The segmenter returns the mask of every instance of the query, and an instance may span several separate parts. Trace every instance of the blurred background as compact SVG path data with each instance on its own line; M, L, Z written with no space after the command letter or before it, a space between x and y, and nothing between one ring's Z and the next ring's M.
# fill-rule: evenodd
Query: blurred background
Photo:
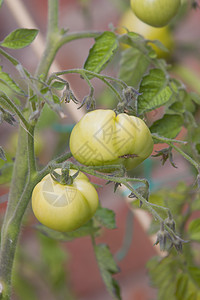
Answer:
M24 223L24 229L21 235L21 245L18 250L18 259L15 267L14 288L13 300L56 299L99 300L111 300L102 282L94 256L90 239L86 237L65 243L60 243L49 239L36 231L33 226L37 222L29 206ZM183 1L183 8L178 16L168 27L161 31L153 33L151 28L141 32L141 26L130 11L128 0L60 0L60 25L64 28L69 28L69 32L87 30L102 31L118 27L119 32L123 32L123 26L130 30L138 32L149 39L159 39L170 50L167 54L160 51L158 55L167 59L168 63L172 65L171 73L185 83L186 87L200 93L199 81L200 77L200 10L189 9L189 2ZM122 287L122 299L129 300L145 300L156 299L157 292L151 286L146 267L147 260L156 255L161 255L158 245L153 247L154 239L146 233L151 217L146 214L141 214L136 210L135 214L130 214L126 198L126 191L119 190L113 195L113 186L107 185L97 190L103 207L112 208L116 213L117 229L113 230L105 229L97 241L108 244L118 263L121 272L116 277ZM9 1L5 0L0 11L0 40L3 40L6 35L18 27L38 28L41 32L31 46L22 50L8 51L15 57L31 72L34 73L43 49L47 17L47 0L25 0ZM47 109L38 126L38 133L35 138L37 159L40 165L45 165L52 156L58 155L67 149L70 132L73 126L80 118L84 112L84 107L80 112L74 108L75 114L71 114L66 106L65 111L66 117L60 120L57 115ZM150 182L151 191L175 186L181 179L192 183L193 177L187 163L175 153L174 161L178 168L174 169L168 162L163 168L159 158L149 158L132 172L132 176L146 177ZM93 39L85 39L72 42L62 47L56 58L56 67L60 70L83 67L90 48L93 44ZM0 190L1 198L0 208L2 216L5 210L10 177L17 141L17 125L13 127L3 123L0 128L1 145L4 146L10 160L10 167L6 168L7 183L0 180L1 186ZM98 108L113 108L116 104L113 98L98 81L94 81L96 99ZM81 101L88 92L88 87L78 75L68 75L67 79L77 98ZM1 64L5 72L13 73L13 77L17 80L17 74L10 64L1 56ZM117 72L114 61L104 72L116 76ZM152 118L159 118L163 111L157 110L148 116L150 123ZM96 179L96 183L106 185L103 181ZM166 146L156 146L154 150L158 150ZM184 129L178 138L184 137ZM0 89L5 88L0 84Z

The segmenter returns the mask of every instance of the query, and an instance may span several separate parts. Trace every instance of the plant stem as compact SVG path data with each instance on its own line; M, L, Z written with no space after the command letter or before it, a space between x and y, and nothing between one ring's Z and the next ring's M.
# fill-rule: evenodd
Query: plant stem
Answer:
M82 75L84 72L87 75L89 75L97 78L103 81L107 84L105 81L105 79L116 82L117 83L123 87L123 88L127 88L127 84L124 81L117 78L115 78L111 76L97 73L84 69L67 69L69 70L65 70L58 72L56 72L51 75L48 80L48 84L50 84L52 80L58 76L66 74L70 74L76 73Z
M18 145L15 159L13 172L12 179L7 207L2 227L1 236L1 241L0 264L0 287L2 284L2 293L0 293L0 299L5 300L10 299L11 287L11 278L13 262L19 231L20 225L15 227L10 221L17 205L18 200L23 192L25 185L27 181L28 170L27 147L27 132L20 125L18 140Z

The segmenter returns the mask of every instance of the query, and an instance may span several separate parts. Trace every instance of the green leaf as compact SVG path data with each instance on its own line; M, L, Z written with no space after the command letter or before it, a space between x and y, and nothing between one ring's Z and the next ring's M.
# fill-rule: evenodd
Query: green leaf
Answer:
M2 147L0 145L0 159L4 160L5 162L6 160L6 158L5 153Z
M58 96L54 94L53 97L53 99L54 103L59 104L60 104L60 100Z
M3 0L0 0L0 8L2 6L3 2Z
M167 138L171 138L171 139L175 138L180 131L181 131L183 124L183 117L179 115L173 114L175 115L171 115L165 114L162 119L160 119L154 122L150 128L150 130L151 132ZM156 143L156 138L155 141Z
M64 233L53 230L41 224L35 225L35 228L45 235L53 239L61 241L70 241L76 238L84 237L85 236L97 234L97 233L99 229L98 227L93 227L93 223L90 219L90 221L75 231L69 232Z
M167 53L168 52L169 52L168 48L163 45L163 43L158 40L149 40L149 43L151 43L155 44L158 48Z
M154 257L147 263L147 267L151 281L151 285L156 288L158 288L158 291L157 300L177 300L174 294L176 286L176 280L177 272L179 271L178 260L179 259L175 260L174 257L170 255L162 259L159 257Z
M188 230L189 238L196 241L200 242L200 218L198 219L192 220L189 225Z
M177 300L181 300L185 299L185 295L187 291L188 283L188 278L186 274L180 274L179 278L177 282L176 291L175 293L176 297Z
M58 121L58 117L56 113L45 103L45 104L41 113L38 121L36 125L37 130L41 130L46 128L50 126L54 123Z
M17 29L10 33L0 44L2 46L7 48L16 49L24 48L25 47L32 43L38 33L38 30L34 29L30 29L22 28L21 29Z
M25 93L17 84L10 76L8 73L2 71L2 67L0 67L0 82L1 82L7 86L12 90L20 94L25 95Z
M198 94L194 92L190 92L191 99L198 105L200 106L200 95L198 95Z
M58 90L62 90L66 85L66 83L58 81L54 81L52 85L50 86Z
M169 86L168 85L168 81L163 71L159 69L151 69L148 75L144 76L140 85L139 93L141 93L142 94L138 96L138 113L141 114L145 112L150 111L154 109L163 105L169 101L173 94L173 93Z
M65 265L67 258L66 251L63 250L59 242L40 234L39 237L41 253L42 263L42 269L47 271L46 278L49 282L52 289L56 291L56 294L66 288L66 276Z
M94 249L97 261L101 274L103 280L107 288L107 289L113 298L116 299L121 300L120 292L120 288L117 281L111 277L113 276L112 275L117 273L119 270L108 247L108 246L104 244L94 245Z
M107 32L105 32L95 39L95 43L91 49L90 48L89 54L85 63L84 66L85 69L91 71L98 73L100 73L105 67L109 61L110 61L118 47L118 42L116 36L113 32L105 31ZM88 76L88 78L92 78L94 76Z
M200 268L196 266L189 266L188 269L190 277L191 279L192 277L192 279L199 288L200 288Z
M150 63L148 59L142 52L135 48L129 48L122 52L120 63L119 78L126 82L126 84L135 87L133 88L137 88L140 81L143 75L146 71Z
M106 208L100 207L96 210L95 217L97 220L101 225L106 227L110 229L115 229L116 227L115 217L115 213L111 210Z

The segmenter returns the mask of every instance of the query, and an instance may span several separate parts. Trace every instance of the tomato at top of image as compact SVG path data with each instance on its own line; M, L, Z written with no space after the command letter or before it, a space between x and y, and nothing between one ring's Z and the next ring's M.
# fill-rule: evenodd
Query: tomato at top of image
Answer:
M173 18L178 12L179 9L181 5L181 1L179 0L131 0L130 2L132 10L139 19L148 24L155 27L162 27L167 25Z
M72 154L77 161L85 165L99 166L116 165L122 164L125 168L130 170L138 165L151 155L153 148L153 140L149 129L143 120L137 117L129 115L125 113L116 114L113 110L98 109L93 111L86 113L84 117L75 125L71 133L69 143Z
M168 50L168 52L163 50L159 48L153 43L151 43L152 48L156 51L158 57L161 58L165 58L169 57L173 48L174 44L174 42L172 34L169 27L167 26L160 28L156 28L149 25L143 22L139 19L136 16L131 9L128 9L122 16L119 22L118 27L118 32L119 34L123 34L127 33L127 30L132 31L141 35L146 39L151 40L159 40ZM125 46L125 44L123 44L123 48L126 48L130 46Z

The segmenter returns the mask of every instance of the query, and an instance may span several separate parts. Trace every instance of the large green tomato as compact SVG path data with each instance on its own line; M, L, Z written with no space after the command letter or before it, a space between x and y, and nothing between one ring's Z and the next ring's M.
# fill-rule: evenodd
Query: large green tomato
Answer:
M172 50L174 43L169 27L167 26L160 28L156 28L149 25L143 22L135 16L135 15L131 9L128 9L123 15L119 22L118 26L119 28L118 33L123 34L127 33L127 30L135 32L141 35L146 39L151 40L159 40L169 51ZM152 47L156 52L159 58L160 57L166 57L170 54L169 53L162 50L152 43L151 45Z
M152 153L153 147L153 141L149 129L142 119L122 113L116 116L115 111L99 109L87 113L75 126L72 131L70 138L70 149L76 160L85 165L93 165L100 166L118 164L123 164L127 169L131 169L135 167L148 157Z
M93 186L89 181L88 177L81 172L79 172L78 176L74 179L73 184L69 185L63 185L53 180L50 174L44 177L35 187L32 194L32 208L35 215L38 220L44 225L50 228L61 232L65 232L72 231L78 228L87 222L94 214L98 206L98 195L95 188ZM72 176L77 171L71 169L69 174ZM56 173L61 173L61 169L56 169Z
M131 7L136 16L144 22L152 26L157 27L162 27L168 24L175 15L176 15L181 4L181 0L131 0Z

